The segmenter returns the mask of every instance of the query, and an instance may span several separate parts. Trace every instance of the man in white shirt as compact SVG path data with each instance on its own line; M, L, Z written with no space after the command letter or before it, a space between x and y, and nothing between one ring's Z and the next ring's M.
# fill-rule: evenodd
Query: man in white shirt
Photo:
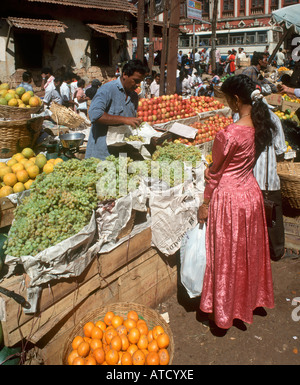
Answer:
M284 65L285 56L283 52L282 53L282 48L279 48L279 53L278 51L276 60L277 66L278 68Z
M246 55L243 48L238 48L238 52L235 57L235 61L236 67L240 68L240 61L245 60L246 60Z
M150 90L151 98L154 97L159 97L160 93L160 74L156 74L152 83L151 82Z
M200 75L200 55L197 49L195 51L195 63L194 61L195 68L197 72L198 75Z

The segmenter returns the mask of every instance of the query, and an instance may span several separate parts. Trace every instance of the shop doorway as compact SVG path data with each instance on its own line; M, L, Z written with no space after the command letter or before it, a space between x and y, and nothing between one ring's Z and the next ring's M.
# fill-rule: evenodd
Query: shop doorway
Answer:
M14 32L15 52L15 65L16 69L21 68L27 69L28 68L42 68L42 61L43 49L42 38L40 34L32 33L27 33L21 32L23 33Z

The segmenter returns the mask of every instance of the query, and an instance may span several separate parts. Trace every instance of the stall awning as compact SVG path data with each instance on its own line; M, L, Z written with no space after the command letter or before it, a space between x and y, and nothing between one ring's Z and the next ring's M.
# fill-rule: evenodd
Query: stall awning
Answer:
M294 26L295 32L299 34L300 34L300 4L297 4L289 6L277 10L272 12L272 19L279 23L279 24L284 23L287 29L288 29L293 26Z
M65 31L68 27L60 21L56 20L34 19L24 18L8 17L7 20L10 26L12 26L16 28L36 30L39 31L50 32L58 34L59 33L64 33Z
M125 33L130 31L126 25L109 25L91 24L87 24L88 27L101 34L102 34L106 35L115 39L118 39L117 34L120 33Z

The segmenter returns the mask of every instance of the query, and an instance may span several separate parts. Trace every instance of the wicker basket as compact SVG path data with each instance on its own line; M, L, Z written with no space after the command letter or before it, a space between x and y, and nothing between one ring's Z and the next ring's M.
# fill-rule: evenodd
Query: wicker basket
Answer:
M112 311L116 314L126 318L129 311L132 310L136 311L140 318L145 320L149 329L152 329L154 326L159 325L163 327L164 331L168 334L170 341L168 348L170 358L169 365L171 365L173 359L174 353L174 341L172 332L170 327L160 315L154 310L150 308L140 304L127 302L118 302L120 303L109 304L103 307L94 310L87 314L81 321L72 331L66 340L62 352L62 365L68 365L67 358L68 360L68 356L72 350L72 342L75 336L79 335L84 336L83 331L83 325L89 321L95 322L99 320L103 320L105 315L108 311Z
M58 125L63 125L73 129L79 128L78 127L83 124L87 121L71 109L53 102L52 102L50 107L50 111L53 113L52 118Z
M43 104L41 105L36 107L24 108L9 106L4 105L0 105L0 118L5 119L12 120L10 119L19 120L26 120L31 119L31 114L37 114L44 109Z
M40 117L27 120L20 120L0 121L0 158L3 159L12 157L15 154L19 152L26 147L33 147L36 141L40 134L42 128L42 124L44 119L43 117Z
M215 97L221 98L225 98L225 96L223 92L222 92L220 87L218 86L213 86L214 94Z
M280 178L281 187L282 199L287 201L290 206L295 209L300 209L300 163L288 162L280 162L277 167L277 171Z

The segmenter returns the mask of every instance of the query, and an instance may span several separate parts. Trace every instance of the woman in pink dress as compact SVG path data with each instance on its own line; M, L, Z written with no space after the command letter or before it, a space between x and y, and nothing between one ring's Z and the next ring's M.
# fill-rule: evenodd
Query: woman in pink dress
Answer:
M200 305L202 311L210 314L218 328L227 329L231 327L235 318L250 324L253 320L253 311L259 307L274 308L274 302L272 278L267 228L265 217L263 196L253 174L253 167L258 156L265 146L271 143L273 126L267 105L263 102L261 93L254 82L244 74L228 78L221 87L233 112L238 112L240 117L239 121L218 132L213 145L212 154L213 163L208 172L208 179L204 194L204 201L198 212L198 219L201 224L207 220L206 246L207 254L207 265L205 273Z

